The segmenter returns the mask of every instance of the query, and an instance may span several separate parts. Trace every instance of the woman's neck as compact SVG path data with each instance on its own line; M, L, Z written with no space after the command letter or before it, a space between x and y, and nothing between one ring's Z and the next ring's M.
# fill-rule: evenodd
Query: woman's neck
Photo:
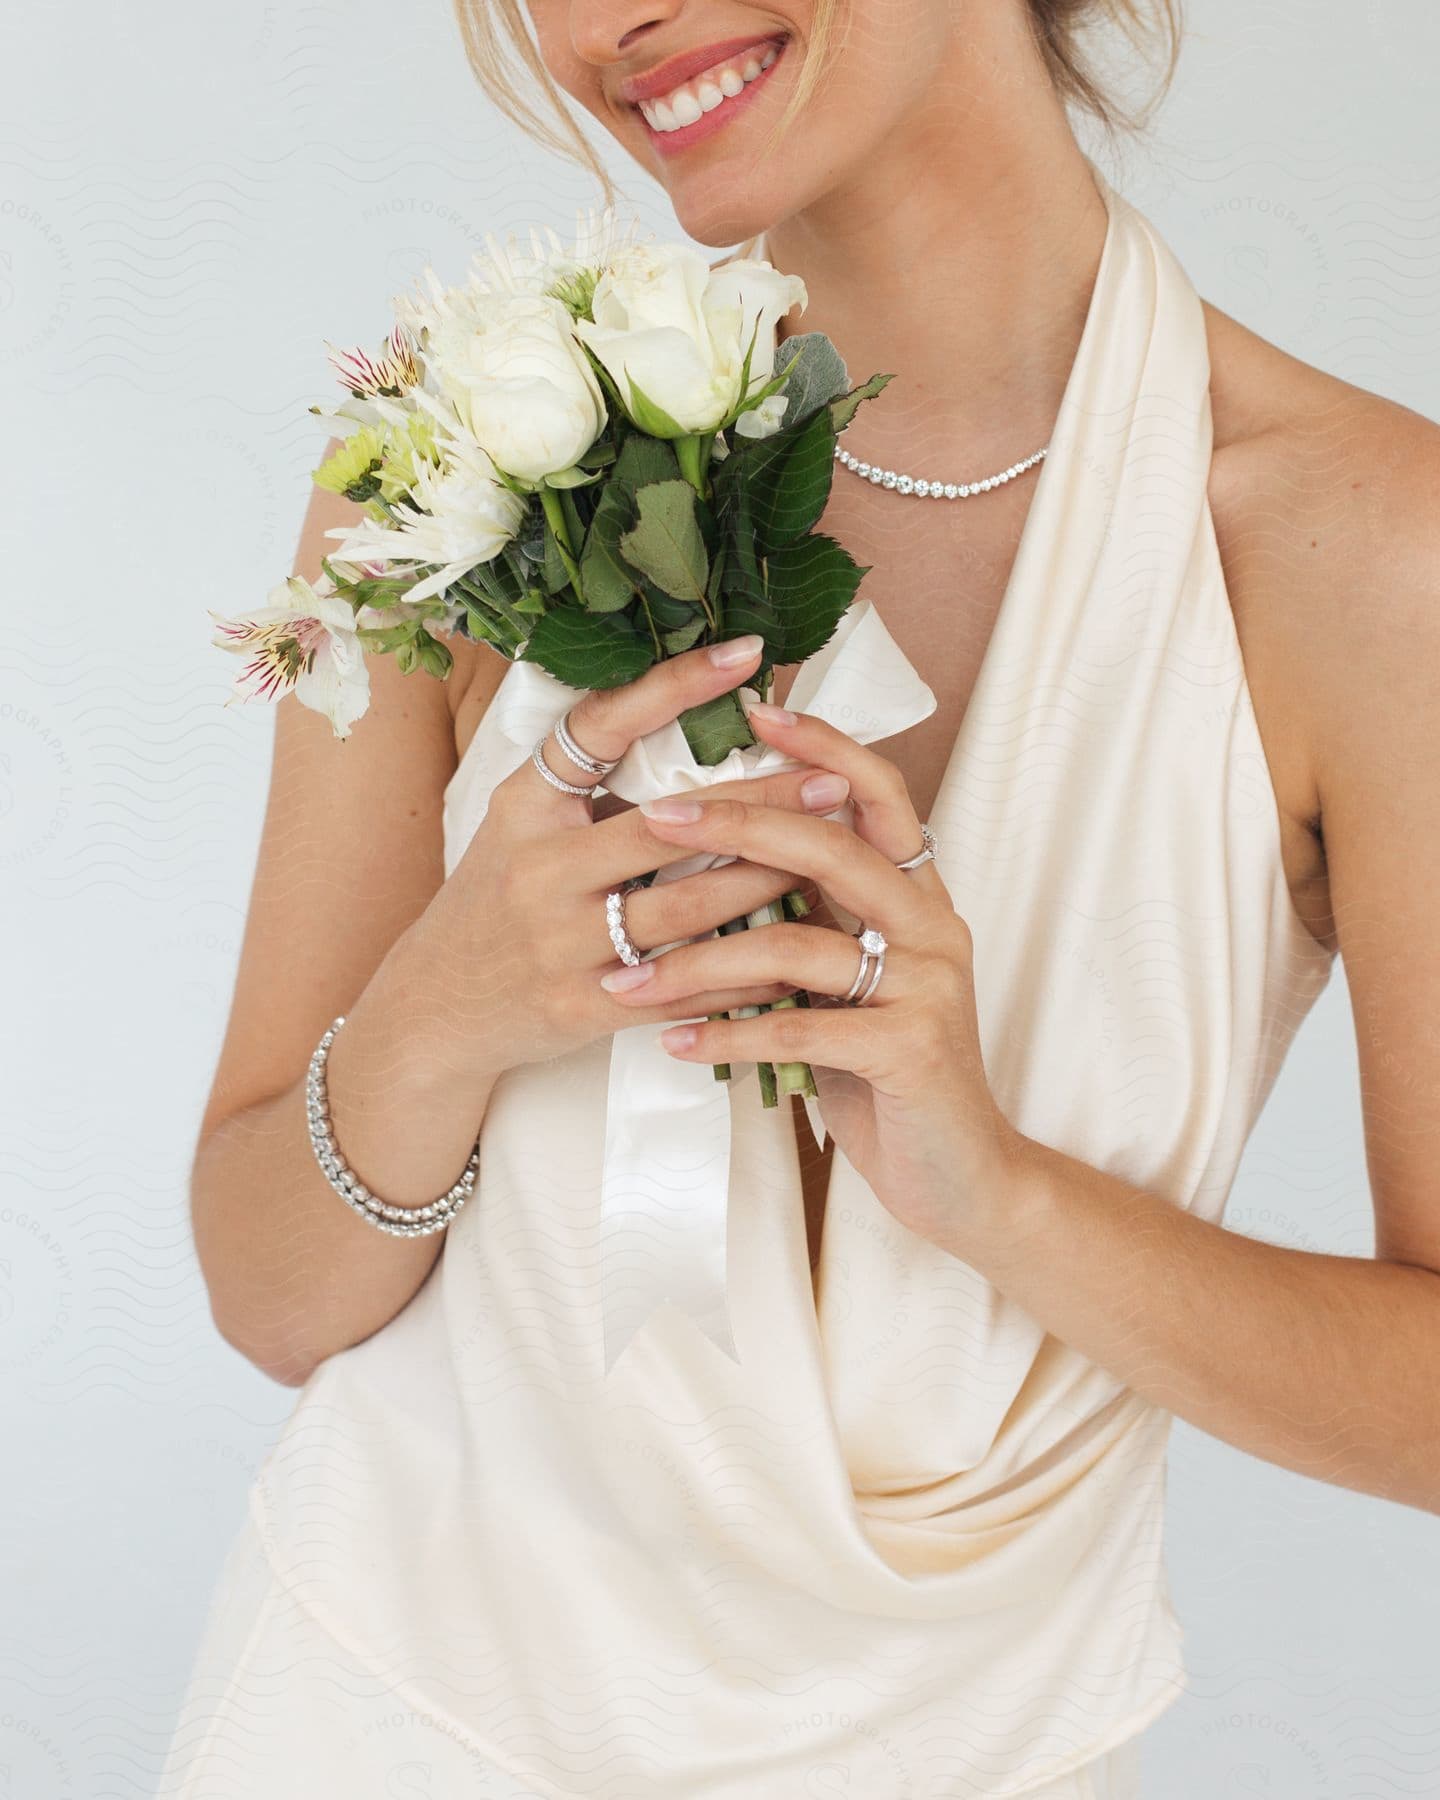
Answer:
M806 281L809 306L781 321L781 338L813 330L826 334L844 359L853 385L879 371L896 376L857 418L855 454L895 467L1005 464L1046 443L1078 345L1108 227L1105 202L1046 77L1045 96L1017 94L1012 84L992 83L967 106L926 109L940 128L889 146L858 179L766 230L766 260Z

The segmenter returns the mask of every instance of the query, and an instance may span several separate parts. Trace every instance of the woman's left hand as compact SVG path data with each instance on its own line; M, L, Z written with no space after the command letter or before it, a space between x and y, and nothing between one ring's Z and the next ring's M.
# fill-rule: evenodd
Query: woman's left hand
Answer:
M698 1063L807 1061L813 1067L828 1133L890 1212L910 1229L947 1249L960 1249L982 1210L992 1209L1022 1140L1001 1114L983 1070L972 979L970 931L956 911L933 858L910 872L894 867L922 849L921 829L904 778L892 762L816 717L753 705L747 713L758 736L797 759L848 780L855 825L731 799L676 796L642 807L654 835L668 841L804 875L887 941L882 979L864 1005L841 1004L859 968L860 950L850 932L822 924L817 916L693 942L625 971L613 995L649 1005L724 988L776 982L810 990L821 1004L669 1028L659 1040L672 1054ZM696 809L694 819L664 816L679 800Z

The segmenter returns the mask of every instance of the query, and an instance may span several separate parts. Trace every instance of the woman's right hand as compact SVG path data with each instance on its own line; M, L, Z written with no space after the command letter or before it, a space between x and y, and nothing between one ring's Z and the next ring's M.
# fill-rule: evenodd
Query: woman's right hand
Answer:
M694 855L653 835L637 807L595 822L590 798L565 794L546 781L528 756L497 788L470 844L420 920L431 1049L450 1075L481 1071L490 1078L512 1066L558 1056L626 1026L698 1017L777 999L795 990L781 983L697 994L650 1008L617 1002L601 985L600 976L623 967L608 934L605 895L628 879ZM617 758L637 739L746 681L758 665L762 641L755 637L726 641L663 660L630 684L586 692L568 715L571 734L580 748L602 761ZM625 925L640 953L700 936L806 883L791 872L737 860L724 866L633 890L625 898ZM801 769L709 787L707 797L742 793L760 804L828 814L842 804L848 784L828 771ZM546 765L570 785L599 786L564 756L551 734L544 740ZM807 781L826 783L804 795Z

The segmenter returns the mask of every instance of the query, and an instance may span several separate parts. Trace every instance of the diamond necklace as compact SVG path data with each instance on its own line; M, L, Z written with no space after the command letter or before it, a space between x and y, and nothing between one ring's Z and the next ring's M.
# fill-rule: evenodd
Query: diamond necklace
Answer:
M1042 461L1047 454L1049 445L997 474L978 481L963 483L945 483L915 477L858 460L837 443L834 452L834 458L847 468L876 485L919 496L952 499L970 497L996 488L1014 479Z

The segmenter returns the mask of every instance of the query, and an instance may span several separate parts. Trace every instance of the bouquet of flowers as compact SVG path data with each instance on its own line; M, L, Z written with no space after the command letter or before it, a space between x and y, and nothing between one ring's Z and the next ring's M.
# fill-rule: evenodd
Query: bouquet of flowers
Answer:
M657 660L728 637L759 633L766 646L751 687L766 699L775 667L806 660L830 640L864 573L836 540L813 529L828 499L838 432L892 377L880 374L851 390L841 357L820 332L776 342L778 319L809 300L801 281L760 260L734 260L714 269L688 245L642 243L607 210L581 219L573 249L532 230L529 251L488 238L465 286L445 289L429 267L414 293L394 298L395 324L377 355L326 346L347 398L309 410L354 427L312 479L364 507L313 584L293 575L269 595L270 604L234 620L215 613L216 644L247 656L233 699L274 698L286 692L328 716L341 739L369 705L365 651L395 654L402 669L445 678L454 662L444 640L456 632L541 667L573 688L598 689L633 681ZM757 743L735 691L683 713L678 721L698 766ZM787 1092L816 1093L807 1065L760 1066L764 1104ZM803 915L806 903L796 892L725 929Z

